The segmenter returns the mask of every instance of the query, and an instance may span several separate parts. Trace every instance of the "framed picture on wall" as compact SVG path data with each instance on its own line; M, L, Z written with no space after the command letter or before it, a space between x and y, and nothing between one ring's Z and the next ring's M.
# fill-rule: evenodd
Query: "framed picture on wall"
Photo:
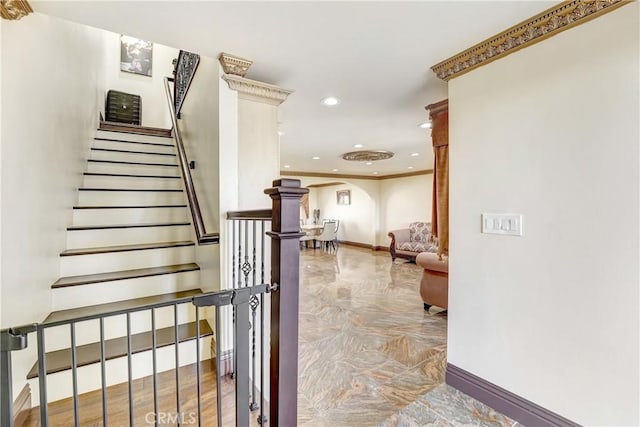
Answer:
M152 63L153 43L151 42L124 35L121 35L120 41L121 53L120 70L126 72L152 77Z
M337 204L340 205L350 205L351 203L350 190L339 190L335 193L337 193Z

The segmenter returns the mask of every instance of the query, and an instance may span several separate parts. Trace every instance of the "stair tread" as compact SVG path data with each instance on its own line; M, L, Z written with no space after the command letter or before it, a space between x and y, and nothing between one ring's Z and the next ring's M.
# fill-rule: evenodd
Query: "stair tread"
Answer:
M68 256L87 255L120 252L136 251L140 250L157 249L180 247L189 246L194 246L196 242L190 241L179 241L175 242L167 242L155 243L137 244L125 245L109 246L94 248L87 248L71 249L63 251L59 256Z
M149 142L135 141L121 139L107 138L95 137L94 140L99 141L103 141L118 142L125 143L138 144L155 146L170 147L174 147L174 144L168 143Z
M183 189L139 189L125 188L127 189L121 188L99 188L87 187L79 188L79 191L108 191L112 192L116 191L131 192L183 192Z
M109 163L117 164L136 165L150 166L169 167L178 167L177 163L175 164L150 163L140 162L136 162L117 160L111 160L93 159L89 159L88 162Z
M76 231L95 230L112 229L135 228L165 227L174 226L186 226L190 225L190 222L180 221L182 222L155 223L122 224L104 225L94 225L72 226L67 227L67 231Z
M159 275L170 274L200 270L200 267L195 263L188 263L186 264L180 264L157 267L119 271L103 273L64 277L60 278L52 285L52 289L73 286L129 279L146 277Z
M151 136L168 138L172 138L171 133L171 129L167 129L137 125L122 123L118 122L102 121L99 126L98 130L103 131L137 134Z
M71 369L71 349L64 349L45 353L47 375ZM100 342L76 346L76 358L78 367L84 366L100 362ZM105 340L105 360L127 356L127 336ZM131 335L131 354L152 350L152 332L148 331ZM175 344L174 327L156 329L156 348L166 347ZM196 339L196 321L178 325L178 343ZM199 320L200 326L200 337L213 336L213 331L207 320ZM27 375L27 379L32 379L38 377L38 367L36 362Z
M202 293L200 288L182 291L124 300L107 303L69 309L51 312L42 323L44 325L50 325L75 319L82 320L88 318L94 318L99 315L133 309L144 309L150 306L182 299L186 299Z
M109 173L84 172L84 176L101 176L116 177L139 178L150 178L171 179L178 179L182 177L178 175L155 175L133 174Z
M155 155L166 156L170 156L174 157L177 155L173 153L147 152L143 151L126 150L118 149L100 148L92 147L91 150L94 151L100 151L120 153L135 154Z
M121 205L99 206L74 206L73 209L131 209L160 208L185 208L188 206L184 204L182 205L147 205L125 206Z

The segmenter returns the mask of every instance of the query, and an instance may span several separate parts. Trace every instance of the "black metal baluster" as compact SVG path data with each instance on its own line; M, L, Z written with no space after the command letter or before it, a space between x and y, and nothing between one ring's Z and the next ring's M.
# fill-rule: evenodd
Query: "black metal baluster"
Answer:
M132 378L132 355L131 332L131 320L130 313L126 313L127 340L127 352L128 374L128 391L129 419L130 427L134 427L133 395Z
M244 262L242 266L242 271L244 275L244 283L245 287L249 287L249 275L251 271L251 265L249 262L249 246L248 240L249 242L248 234L249 236L248 225L248 221L244 219Z
M73 397L74 426L77 427L79 426L79 417L78 396L77 373L77 360L76 343L75 326L75 322L70 323L71 347L71 359L72 375Z
M198 419L198 426L201 426L201 416L202 412L201 401L201 378L200 355L200 327L199 308L197 305L195 308L196 324L196 363L197 385L197 397Z
M100 353L101 375L102 401L102 408L103 426L107 426L108 422L107 417L107 407L106 384L105 354L105 347L104 324L104 318L101 316L99 320L100 324Z
M219 314L220 307L215 307L216 339L216 384L217 414L217 423L218 427L222 427L222 394L221 371L221 348L219 338L218 340L220 329L220 312Z
M157 341L156 327L155 314L155 308L151 308L151 313L152 340L152 357L153 379L153 394L154 410L155 418L154 416L155 425L158 426L158 397L157 392L158 388L157 381L158 383L157 372L157 357L156 353Z
M176 392L176 411L178 415L178 419L177 421L179 427L182 421L181 412L180 384L180 374L179 351L179 345L178 322L178 304L174 304L174 331L175 353L175 370Z
M44 427L48 426L48 412L47 391L46 376L47 378L45 351L45 329L38 325L37 330L38 360L38 376L39 388L40 410L40 425Z

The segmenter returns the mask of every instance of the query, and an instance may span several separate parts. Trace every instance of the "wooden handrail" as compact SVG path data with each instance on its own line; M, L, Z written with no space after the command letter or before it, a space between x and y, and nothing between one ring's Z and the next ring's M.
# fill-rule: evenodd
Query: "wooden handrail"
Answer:
M227 212L227 220L272 220L272 209L264 209L262 210L257 210L235 211L231 211Z
M173 128L174 137L178 154L179 164L185 187L187 193L187 197L196 234L198 244L201 245L219 243L219 233L210 233L206 230L197 196L195 190L191 173L188 165L189 163L186 154L178 125L176 112L172 93L169 82L170 77L165 77L165 90L170 111L170 116Z

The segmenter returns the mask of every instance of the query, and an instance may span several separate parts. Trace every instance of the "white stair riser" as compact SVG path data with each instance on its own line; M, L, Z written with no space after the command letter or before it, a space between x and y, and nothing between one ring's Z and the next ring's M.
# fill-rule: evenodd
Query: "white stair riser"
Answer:
M71 370L58 373L47 375L47 393L48 401L52 402L72 396L73 390ZM101 365L98 363L78 368L77 372L78 378L78 394L101 389ZM123 383L128 380L127 357L117 358L105 362L107 382L107 386ZM132 375L133 379L149 376L153 374L152 352L148 351L132 355ZM175 369L175 347L172 345L157 349L156 353L157 367L157 373ZM179 343L179 366L185 366L196 362L196 340ZM211 337L200 338L200 361L211 359L210 349ZM38 396L38 378L29 380L32 391L33 406L39 405ZM134 388L134 397L135 399L136 388Z
M130 279L105 282L58 288L52 289L52 311L81 307L155 295L181 291L197 288L200 286L200 280L199 270Z
M127 174L167 175L176 175L180 174L179 168L176 166L167 166L127 164L96 162L88 161L87 172L102 173Z
M92 225L110 225L130 223L153 223L176 222L190 222L190 215L188 210L185 206L178 208L145 208L105 209L74 209L73 214L73 225L77 226Z
M145 142L157 143L164 144L173 144L173 138L160 137L119 132L108 131L98 130L96 134L96 138L101 138L130 141Z
M47 352L71 347L70 330L70 325L63 325L46 329L45 338ZM100 341L99 320L95 319L76 323L76 345L82 345ZM104 318L105 339L109 339L126 336L126 315L123 314ZM144 310L131 313L131 334L151 331L151 310ZM174 310L173 306L159 308L155 310L156 329L174 326ZM178 325L195 321L195 307L190 303L178 304Z
M162 145L138 143L104 139L95 139L93 143L92 147L97 148L102 148L132 151L159 152L175 154L175 147L172 145ZM166 142L164 141L159 144L173 144L172 140L168 139Z
M61 257L60 275L64 277L136 269L190 263L195 261L195 253L194 246L142 250L83 255L67 256Z
M186 241L192 239L191 225L182 225L178 226L149 227L133 228L111 229L87 230L67 231L67 249L92 248L107 246L165 242L176 241Z
M137 191L79 191L79 206L137 206L160 205L170 205L185 204L186 201L183 192Z
M149 178L139 177L117 176L105 176L85 175L83 187L90 188L105 188L124 189L128 188L143 189L182 189L182 182L181 178Z
M177 158L174 156L170 156L149 154L145 154L121 152L116 152L95 150L91 150L90 158L94 160L102 160L121 161L160 164L177 164Z

